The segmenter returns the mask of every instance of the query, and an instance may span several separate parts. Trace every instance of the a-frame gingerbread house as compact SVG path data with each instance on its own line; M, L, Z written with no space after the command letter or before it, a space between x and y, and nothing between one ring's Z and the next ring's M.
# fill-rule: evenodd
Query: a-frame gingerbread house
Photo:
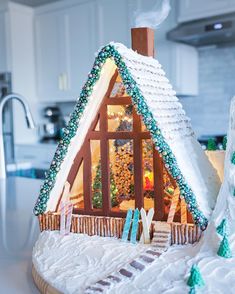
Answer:
M96 58L94 65L82 90L53 160L34 210L35 214L39 216L41 229L58 229L59 206L62 196L65 182L70 182L70 199L74 205L73 214L72 231L92 234L99 233L103 235L115 235L120 236L123 224L123 218L129 208L155 208L155 219L169 222L180 221L185 224L193 222L202 230L206 228L208 219L213 209L220 185L219 179L196 139L191 128L190 122L176 96L159 62L155 58L143 56L153 56L154 46L153 31L146 28L132 29L132 44L134 51L119 43L111 43L101 49ZM85 225L80 225L83 219Z

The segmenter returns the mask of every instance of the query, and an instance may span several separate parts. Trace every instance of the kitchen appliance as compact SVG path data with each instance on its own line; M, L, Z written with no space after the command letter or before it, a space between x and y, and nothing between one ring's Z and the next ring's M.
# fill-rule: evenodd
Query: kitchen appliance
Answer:
M235 13L226 14L207 18L200 19L195 21L186 22L178 25L178 26L167 33L167 37L169 40L183 43L198 47L208 45L216 45L227 44L232 43L230 44L235 44Z
M65 122L62 116L62 114L59 107L57 106L49 106L43 109L43 115L46 120L46 122L40 125L39 129L39 133L41 140L41 142L52 142L52 143L56 142L61 139L62 135L62 130L65 126Z
M14 150L14 143L13 122L13 106L12 101L8 101L4 108L3 119L3 130L4 146L6 162L10 163L14 162L15 157ZM11 74L10 72L0 72L0 101L2 100L4 96L10 93L11 93L12 89Z

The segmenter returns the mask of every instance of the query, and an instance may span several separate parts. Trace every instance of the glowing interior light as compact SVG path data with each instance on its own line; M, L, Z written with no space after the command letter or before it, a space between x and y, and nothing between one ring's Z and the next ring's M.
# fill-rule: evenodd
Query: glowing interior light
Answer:
M223 27L222 23L217 23L215 24L214 25L214 29L217 30L224 28Z

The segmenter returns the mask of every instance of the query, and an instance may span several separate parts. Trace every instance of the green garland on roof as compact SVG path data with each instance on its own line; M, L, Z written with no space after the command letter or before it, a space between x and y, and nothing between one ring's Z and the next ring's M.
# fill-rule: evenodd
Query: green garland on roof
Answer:
M132 102L136 109L138 114L142 116L144 122L151 135L156 148L163 159L165 166L177 183L180 189L181 195L184 198L196 224L203 230L207 227L208 221L199 208L194 194L186 182L177 164L176 159L169 146L165 140L152 113L149 108L135 81L129 71L119 52L111 45L106 45L97 55L94 65L82 90L74 110L71 116L68 124L64 131L63 137L58 146L53 160L49 170L46 176L45 182L41 188L39 197L34 209L34 213L37 215L42 214L46 209L50 192L54 186L56 180L56 176L65 157L71 140L75 135L79 125L79 123L95 84L98 81L102 67L108 58L113 58L121 76L127 92L132 98Z

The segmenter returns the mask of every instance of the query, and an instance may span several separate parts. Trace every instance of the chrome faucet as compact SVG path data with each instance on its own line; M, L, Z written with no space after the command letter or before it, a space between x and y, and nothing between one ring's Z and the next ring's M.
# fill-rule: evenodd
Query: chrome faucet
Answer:
M23 107L28 128L29 128L33 129L35 126L31 112L28 103L24 97L18 94L13 93L6 95L0 102L0 179L5 179L6 177L6 167L5 158L4 145L3 126L3 113L5 104L10 100L14 100L14 99L20 102Z

